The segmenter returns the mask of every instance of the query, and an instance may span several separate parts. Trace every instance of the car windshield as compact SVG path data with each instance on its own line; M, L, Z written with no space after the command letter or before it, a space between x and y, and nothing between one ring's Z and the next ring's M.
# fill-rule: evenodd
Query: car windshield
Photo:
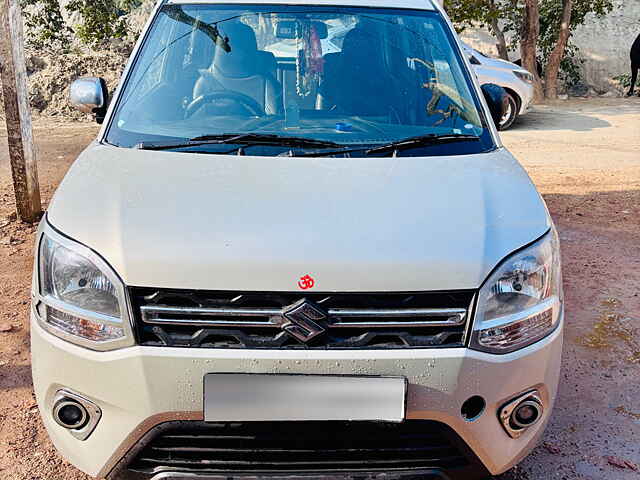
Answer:
M495 148L476 95L453 38L441 15L435 11L332 6L169 4L159 10L126 79L104 139L110 144L130 148L151 142L185 142L193 138L225 139L240 143L234 135L252 134L252 148L262 145L258 136L297 137L317 141L293 145L297 148L321 148L320 142L339 147L379 146L417 136L447 137L447 142L416 143L415 148L403 148L403 155L442 155L480 152ZM223 153L221 143L232 152L223 140L196 145L176 143L175 150ZM278 154L291 145L279 148L272 148L246 154Z

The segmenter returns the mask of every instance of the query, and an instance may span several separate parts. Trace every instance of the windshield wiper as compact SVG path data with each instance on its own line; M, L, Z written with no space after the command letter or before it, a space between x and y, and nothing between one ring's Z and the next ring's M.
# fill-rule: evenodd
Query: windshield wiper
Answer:
M474 135L456 134L447 134L443 135L431 134L412 137L374 147L364 145L355 147L344 145L337 149L308 151L297 153L291 150L288 152L284 152L279 156L319 157L328 156L347 155L354 152L364 151L365 155L391 152L395 154L397 151L421 146L442 144L463 141L475 141L480 140L480 137Z
M423 146L435 145L449 143L453 143L463 141L479 141L481 138L475 135L461 134L428 134L408 138L371 148L365 152L368 154L384 153L391 152L395 154L398 151Z
M286 136L275 134L247 133L228 133L216 135L206 135L195 137L183 142L141 142L136 145L136 148L146 150L167 150L177 148L185 148L205 145L226 144L261 145L312 148L332 148L343 147L343 145L334 142L304 137L294 136Z
M341 155L346 155L350 153L369 150L370 146L366 145L355 147L340 145L341 148L321 147L324 150L317 150L298 152L291 150L279 154L279 156L302 157L325 157Z

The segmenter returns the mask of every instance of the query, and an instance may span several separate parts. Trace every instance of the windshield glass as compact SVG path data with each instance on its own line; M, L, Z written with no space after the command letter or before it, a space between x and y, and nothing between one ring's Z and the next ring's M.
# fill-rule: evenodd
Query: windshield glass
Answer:
M432 143L403 151L403 155L434 154L456 154L486 151L495 146L480 112L479 103L457 50L453 48L453 37L438 13L431 11L328 6L182 4L163 6L154 21L124 85L107 133L106 141L117 146L132 147L145 142L185 141L196 137L247 133L302 137L351 147L361 145L375 146L423 135L454 135L479 137L478 141L450 141L445 144ZM220 151L220 145L198 145L199 150ZM192 151L183 147L175 151Z

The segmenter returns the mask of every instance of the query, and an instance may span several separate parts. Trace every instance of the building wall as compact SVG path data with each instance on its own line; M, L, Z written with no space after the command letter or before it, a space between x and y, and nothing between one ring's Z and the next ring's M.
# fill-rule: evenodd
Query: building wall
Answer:
M640 33L640 0L614 0L615 7L613 11L603 19L592 19L575 31L574 42L581 48L581 52L585 59L583 67L583 75L586 84L592 86L599 91L608 91L616 87L613 77L630 72L630 48L634 40Z
M614 0L614 10L608 15L601 19L594 17L588 18L586 22L573 33L573 41L580 49L581 54L585 61L582 67L582 74L584 83L592 88L598 93L603 93L611 91L622 91L613 78L622 74L630 74L630 63L629 54L631 45L640 32L640 0ZM463 32L462 36L465 41L476 48L487 53L497 55L494 38L485 31L478 29L470 29ZM510 52L513 60L520 58L519 52Z

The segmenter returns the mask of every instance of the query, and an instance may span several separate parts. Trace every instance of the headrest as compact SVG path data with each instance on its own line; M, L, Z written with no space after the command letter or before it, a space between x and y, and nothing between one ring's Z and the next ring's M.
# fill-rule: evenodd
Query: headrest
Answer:
M365 65L369 66L378 65L381 63L383 53L380 33L369 21L363 26L359 25L348 32L345 36L342 47L342 55L343 59L347 64L352 63L360 66Z
M236 77L244 77L256 75L258 68L258 51L256 37L255 33L251 27L239 21L230 21L220 24L218 27L220 32L223 36L228 37L228 41L230 48L230 52L226 52L223 48L217 47L215 51L213 67L225 76Z

